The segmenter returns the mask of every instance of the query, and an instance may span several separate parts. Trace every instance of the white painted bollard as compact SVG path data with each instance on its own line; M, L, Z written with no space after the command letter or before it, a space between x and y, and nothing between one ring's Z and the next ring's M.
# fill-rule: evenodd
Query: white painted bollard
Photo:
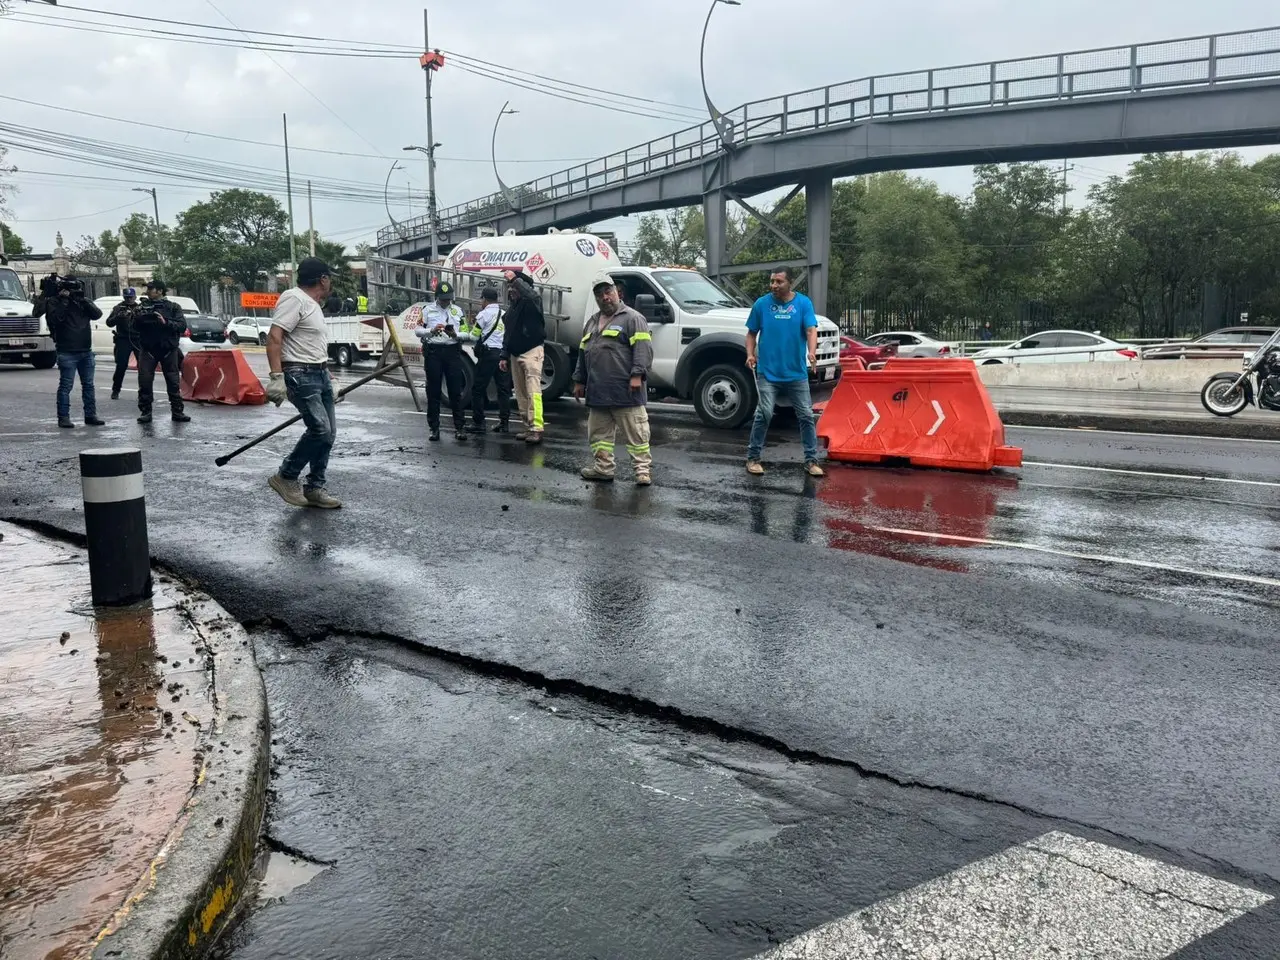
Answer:
M151 597L152 584L143 482L141 452L135 448L112 448L82 451L80 461L92 595L94 605L124 606Z

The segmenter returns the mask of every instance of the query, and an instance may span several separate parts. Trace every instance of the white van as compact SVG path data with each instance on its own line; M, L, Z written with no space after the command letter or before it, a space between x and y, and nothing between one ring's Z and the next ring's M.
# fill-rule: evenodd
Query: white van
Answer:
M114 329L106 325L106 321L113 309L123 301L123 296L98 297L93 303L102 311L102 317L92 323L92 348L95 353L113 353ZM196 302L191 298L171 295L166 298L180 307L185 317L200 316L202 312ZM142 300L143 296L140 290L138 299Z
M649 384L658 394L692 401L703 422L714 427L737 428L753 414L756 403L755 379L745 364L747 307L700 272L683 267L623 266L609 244L594 235L565 231L541 235L486 237L465 240L450 253L444 269L458 277L459 298L473 299L487 280L501 287L503 270L520 269L542 286L548 331L543 396L550 401L568 392L585 321L598 310L591 289L592 279L603 270L619 284L625 302L646 316L652 328L654 359ZM818 363L810 378L814 402L828 398L840 375L838 326L819 316ZM406 343L416 343L402 313L399 325Z
M56 365L56 350L45 319L32 317L34 304L28 297L17 272L6 266L0 266L0 363L29 363L37 369L49 369Z

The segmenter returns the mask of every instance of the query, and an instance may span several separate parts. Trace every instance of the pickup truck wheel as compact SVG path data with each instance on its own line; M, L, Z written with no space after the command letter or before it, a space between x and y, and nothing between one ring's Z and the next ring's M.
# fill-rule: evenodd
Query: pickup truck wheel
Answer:
M52 353L41 353L33 355L30 361L32 366L36 369L41 370L52 369L56 364L56 352Z
M335 358L338 365L342 367L350 367L354 361L354 352L350 346L346 345L340 345L337 349Z
M737 429L754 413L757 397L755 386L746 367L727 364L718 364L709 368L698 377L693 392L693 403L700 419L709 426L722 429Z
M233 331L229 333L229 340L232 345L239 345L240 341L240 336L235 332Z

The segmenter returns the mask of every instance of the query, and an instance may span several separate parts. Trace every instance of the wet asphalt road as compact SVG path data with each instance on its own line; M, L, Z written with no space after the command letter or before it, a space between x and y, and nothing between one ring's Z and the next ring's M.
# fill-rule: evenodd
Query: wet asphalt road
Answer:
M218 471L212 459L286 416L275 409L195 408L195 423L138 428L123 401L101 404L111 423L92 437L97 444L142 443L153 553L259 628L278 742L272 837L334 867L250 920L234 940L234 957L597 956L751 956L788 937L1049 830L1066 830L1275 894L1280 884L1274 628L1280 608L1275 523L1280 517L1280 444L1011 429L1029 465L998 477L838 468L817 484L785 462L799 453L783 426L772 472L758 482L741 472L742 438L705 432L685 410L653 409L657 486L589 488L574 475L586 451L584 416L573 404L553 404L548 444L534 451L511 441L432 445L403 391L377 385L343 403L330 487L349 504L334 515L287 509L264 486L288 441L275 440ZM75 457L91 434L52 429L50 375L0 368L0 514L82 530ZM1187 948L1179 957L1271 956L1280 940L1274 903Z

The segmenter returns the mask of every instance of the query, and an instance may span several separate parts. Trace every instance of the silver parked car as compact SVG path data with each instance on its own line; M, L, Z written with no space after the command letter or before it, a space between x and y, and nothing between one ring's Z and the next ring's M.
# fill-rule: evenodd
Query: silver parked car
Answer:
M1126 361L1139 358L1138 349L1134 346L1114 341L1096 334L1079 331L1053 330L1033 334L1007 346L984 349L972 355L973 360L980 364L1047 362Z

